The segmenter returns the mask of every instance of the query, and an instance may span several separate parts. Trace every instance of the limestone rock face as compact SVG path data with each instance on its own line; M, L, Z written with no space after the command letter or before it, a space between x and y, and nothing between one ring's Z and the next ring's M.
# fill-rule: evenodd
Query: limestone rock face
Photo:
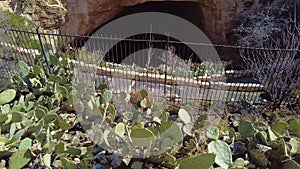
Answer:
M128 14L132 14L138 12L163 12L173 14L188 20L200 28L214 44L230 44L235 43L232 41L233 37L232 30L240 20L242 15L253 14L260 8L267 4L270 0L63 0L68 10L66 22L60 27L63 33L84 35L92 33L100 27L111 20ZM240 59L232 49L223 48L217 52L219 52L221 59L233 61L238 63ZM272 3L280 3L285 0L272 0Z
M28 18L29 19L34 21L36 25L40 26L43 29L56 29L63 25L64 24L67 12L66 8L60 0L28 0L21 3L21 1L17 0L6 0L0 2L0 8L2 8L2 10L8 10L15 13L23 16Z
M10 9L9 1L0 1L0 10L8 10L12 12L11 7Z
M111 20L118 17L137 12L164 12L176 15L187 19L202 30L214 44L228 44L229 37L235 22L240 19L240 16L244 13L252 13L262 5L262 0L182 0L64 0L68 12L66 22L60 27L62 33L85 35L92 33L100 27ZM224 60L234 60L232 57L232 50L223 49L221 52ZM282 0L273 0L277 2Z
M62 32L74 34L87 34L93 32L102 25L112 19L119 16L125 10L141 4L152 3L157 3L156 9L160 7L159 3L169 1L175 4L178 2L183 2L179 0L108 0L64 0L68 11L67 20L61 27ZM194 4L196 11L189 11L197 16L201 13L202 17L195 18L193 22L201 22L202 28L212 41L218 43L226 43L226 35L231 29L234 21L240 17L241 13L253 10L259 5L259 0L242 0L238 1L234 0L184 0L185 4L190 2ZM155 9L153 10L160 11Z
M214 44L229 44L232 36L232 30L235 26L235 23L240 20L241 14L253 14L262 6L271 1L269 0L27 0L25 5L18 5L19 0L8 0L4 1L0 1L0 6L10 6L11 10L29 17L33 17L36 23L44 29L55 29L59 28L62 33L84 35L91 34L106 23L116 18L129 14L140 12L163 12L173 14L188 20L200 28ZM232 60L230 57L230 50L227 55L225 49L221 53L225 53L223 59ZM272 0L273 3L283 1L285 0Z
M65 21L65 17L67 13L67 11L63 4L62 4L60 0L36 0L31 4L35 7L31 8L27 8L28 10L35 9L34 11L29 11L34 13L34 19L40 22L40 26L45 29L54 28L59 28Z

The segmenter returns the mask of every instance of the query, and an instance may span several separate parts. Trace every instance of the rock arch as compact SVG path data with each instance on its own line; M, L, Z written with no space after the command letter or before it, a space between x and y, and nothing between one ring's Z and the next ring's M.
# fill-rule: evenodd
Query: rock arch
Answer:
M61 27L61 33L85 35L90 34L106 23L112 20L122 16L137 12L151 11L156 12L163 12L176 15L190 21L201 29L214 44L228 44L228 36L232 30L235 21L239 19L240 15L244 12L253 10L260 5L259 0L243 0L239 1L233 0L183 0L185 1L177 0L120 0L116 1L108 0L64 0L68 11L65 23ZM222 59L229 60L237 60L237 58L232 58L232 51L228 51L227 49L219 50L221 54Z
M213 42L222 43L226 42L226 34L232 29L232 22L240 16L241 12L249 8L248 0L237 1L233 0L222 1L220 0L187 0L183 1L177 0L120 0L116 1L106 0L99 1L95 0L65 0L66 5L68 12L66 22L61 26L61 30L63 33L80 34L88 34L94 31L101 26L111 20L124 15L136 12L149 11L164 12L176 15L185 18L201 28Z

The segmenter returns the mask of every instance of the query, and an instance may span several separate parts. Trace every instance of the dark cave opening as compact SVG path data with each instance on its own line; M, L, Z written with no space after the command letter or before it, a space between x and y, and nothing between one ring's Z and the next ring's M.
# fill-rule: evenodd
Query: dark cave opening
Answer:
M190 59L194 62L201 62L200 57L194 57L198 55L190 48L185 44L174 38L166 36L167 35L144 33L146 34L140 34L129 37L119 42L112 47L106 54L104 60L115 63L120 63L130 56L132 61L136 61L141 64L138 66L143 66L149 55L155 55L159 57L165 52L169 51L168 49L172 48L172 52L182 60L186 60ZM152 65L158 66L158 63L155 62L155 60L152 60ZM134 53L140 51L139 55Z
M203 17L202 12L200 9L199 3L195 2L173 1L167 1L163 2L160 1L156 2L148 2L140 4L133 6L125 7L117 16L100 26L95 31L95 32L100 28L106 24L118 18L132 14L143 12L160 12L169 14L177 16L186 20L193 24L202 31L203 29L202 21ZM126 57L135 52L149 48L149 42L150 36L148 32L144 34L136 35L129 37L125 37L126 39L118 43L105 54L105 60L117 63L121 63ZM165 50L167 46L174 46L176 50L175 52L181 59L185 60L192 59L193 62L201 62L201 61L195 52L186 45L182 43L170 36L155 34L151 34L151 38L154 40L161 40L166 42L164 43L153 43L152 41L153 48ZM177 42L179 43L167 44L167 40ZM133 42L127 39L137 39L142 41Z

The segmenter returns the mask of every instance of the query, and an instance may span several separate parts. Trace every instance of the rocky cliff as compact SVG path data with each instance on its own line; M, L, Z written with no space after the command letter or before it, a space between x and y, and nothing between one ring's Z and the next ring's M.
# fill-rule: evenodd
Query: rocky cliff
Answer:
M109 0L65 0L66 7L68 11L65 23L61 27L61 31L64 33L79 34L89 34L96 30L104 24L116 18L129 14L139 12L163 12L173 14L188 20L200 28L209 38L214 44L228 44L230 39L232 36L231 32L234 27L235 23L239 20L241 15L247 13L253 13L262 6L267 3L268 0L203 0L128 0L119 0L115 1ZM220 53L222 58L228 60L233 60L232 55L232 50L223 49Z
M65 20L67 16L67 11L65 7L61 1L59 0L28 0L24 1L20 0L7 0L3 1L0 1L0 8L3 10L8 10L15 13L23 16L29 19L34 21L36 25L41 27L43 29L57 29L61 27L65 22Z
M177 0L120 0L116 1L108 0L65 0L66 5L68 12L66 21L61 28L62 32L67 33L87 34L92 32L100 26L112 19L121 15L125 12L127 15L126 10L131 10L133 13L137 11L142 11L147 9L147 6L151 6L153 11L160 11L175 14L177 14L171 11L177 11L179 16L183 10L187 10L191 14L185 14L184 18L188 16L186 19L192 18L191 22L192 22L196 25L201 25L201 27L213 42L218 43L227 43L226 37L227 33L232 29L233 22L238 19L243 12L253 11L261 5L258 0L238 0L240 1L232 0L184 0L184 2ZM170 11L165 11L167 7ZM190 8L194 10L186 9ZM166 4L168 5L161 5Z
M9 6L10 9L17 13L23 14L28 17L32 17L38 25L45 29L56 28L60 28L61 33L86 35L95 31L100 27L111 20L132 13L149 11L158 12L164 12L176 15L188 20L200 28L210 39L215 44L228 44L230 39L232 30L239 19L244 13L252 14L262 6L270 2L274 3L284 1L282 0L28 0L20 4L21 0L8 0L6 1L0 1L0 6Z

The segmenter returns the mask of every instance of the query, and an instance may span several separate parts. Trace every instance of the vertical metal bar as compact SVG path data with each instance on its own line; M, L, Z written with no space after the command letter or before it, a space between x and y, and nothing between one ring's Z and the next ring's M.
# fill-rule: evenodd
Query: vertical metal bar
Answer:
M120 73L119 80L119 89L121 92L122 88L126 87L126 90L129 90L129 86L131 86L132 80L133 79L128 79L128 76L126 68L127 64L126 65L126 60L129 58L127 54L127 43L131 43L132 42L131 40L127 40L127 37L122 37L123 41L124 40L122 44L121 45L121 50L122 56L120 61L118 58L118 64L116 68L117 70L121 70L122 73ZM117 47L116 49L118 50Z
M169 41L169 36L167 36L167 47L166 51L167 49L165 60L165 77L164 92L165 96L166 95L166 91L167 81L167 69L168 59L168 55Z
M157 47L155 48L162 49L162 52L158 58L155 59L161 59L157 61L157 65L155 65L155 69L161 70L159 69L161 69L160 66L161 65L160 61L162 61L163 53L163 44L160 40L160 42L157 42ZM161 97L162 97L161 94L161 83L157 83L158 87L158 94L157 92L158 98ZM162 71L158 71L159 74L157 76L155 71L154 70L155 77L155 81L159 81L157 80L159 76L160 78L160 72Z
M36 31L38 35L39 40L42 50L42 52L44 56L48 70L47 71L48 74L51 74L52 73L49 63L46 53L43 43L40 32L39 31L39 26L38 28L37 26Z
M132 42L133 44L133 59L130 59L130 62L128 63L133 64L135 62L135 58L139 56L136 55L136 51L137 52L140 50L139 45L141 43L137 42ZM133 88L131 89L136 91L137 89L138 91L137 86L138 88L140 83L136 78L136 77L138 74L139 73L134 70L133 73L134 71L134 78L136 79L132 79L134 80L132 81L136 83L132 86ZM139 39L139 37L135 38L138 39Z
M53 43L54 39L52 40L51 41L51 37L54 38L54 36L50 34L46 36L48 37L46 38L45 36L45 41L48 45L49 46L50 45L51 47L50 50L48 46L48 49L50 55L55 55L55 49L56 51L55 46Z
M27 56L26 60L28 64L34 64L32 57L33 57L32 50L30 49L32 49L30 45L31 45L31 39L29 35L32 32L20 32L20 36L22 37L23 41L23 49L25 54L23 54Z
M183 86L179 86L179 91L181 87L184 91L192 91L188 94L190 95L186 94L185 99L181 98L183 99L185 103L190 103L188 104L194 105L194 101L193 90L195 89L193 85L188 85L193 83L193 77L190 77L188 73L189 73L190 67L186 67L190 65L188 65L188 60L185 60L185 54L188 53L187 48L184 43L179 43L181 44L178 44L179 49L178 50L178 55L176 55L178 60L176 61L177 65L178 66L182 64L182 65L186 64L186 66L181 68L184 69L185 69L185 76L184 74L185 82L187 78L187 85ZM175 87L175 93L177 90L175 85ZM182 62L184 63L179 63Z
M30 61L33 65L35 62L36 57L37 53L34 51L36 51L34 47L33 48L33 44L34 34L35 36L34 32L29 32L31 33L27 33L26 35L29 42L28 44L29 50L29 51L33 52L31 54Z
M105 71L105 68L107 72L108 68L108 65L106 61L109 59L105 56L107 56L109 51L106 48L106 40L107 39L103 38L102 34L100 34L99 37L101 39L100 46L100 50L101 48L103 52L103 56L102 60L103 60L105 64L104 67L102 67ZM105 81L106 79L106 84L109 90L110 88L111 90L111 86L110 84L112 80L112 77L111 77L106 74L103 75L103 80L102 79L101 84L104 79Z
M28 43L27 39L24 36L25 33L21 31L16 31L17 36L20 44L18 46L19 50L19 54L22 55L23 59L23 61L25 61L28 65L29 63L28 59L30 56L30 54L24 50L28 49L27 45Z
M10 42L12 46L13 49L16 50L20 51L19 44L19 40L18 36L17 36L15 31L11 31L11 42ZM17 58L19 60L26 60L18 53L20 52L16 52L16 51L12 53L16 56L13 58Z

